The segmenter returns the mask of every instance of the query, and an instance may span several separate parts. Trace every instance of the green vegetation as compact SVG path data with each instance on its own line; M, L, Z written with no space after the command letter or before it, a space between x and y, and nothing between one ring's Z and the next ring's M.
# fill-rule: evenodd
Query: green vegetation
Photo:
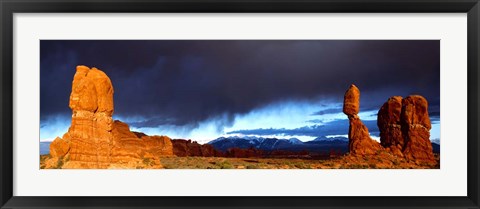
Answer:
M225 161L219 163L220 168L223 169L233 169L234 167L230 162L225 160Z

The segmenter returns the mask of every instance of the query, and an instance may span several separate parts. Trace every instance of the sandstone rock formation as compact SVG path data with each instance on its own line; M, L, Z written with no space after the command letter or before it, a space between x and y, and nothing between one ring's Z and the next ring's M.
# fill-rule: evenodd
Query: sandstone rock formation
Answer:
M163 156L169 156L173 155L173 149L171 141L168 137L153 136L143 136L139 137L134 133L130 131L128 125L119 121L113 121L112 116L114 111L113 98L113 86L107 75L103 72L95 68L91 69L85 66L77 66L76 72L73 79L69 105L72 110L72 118L71 125L67 133L64 134L62 138L55 139L50 146L50 152L52 157L49 161L63 162L59 163L51 162L46 164L53 165L61 165L62 168L119 168L154 167L161 167L159 158Z
M388 99L387 101L380 109L377 116L377 125L380 131L381 145L386 148L391 150L394 154L399 156L403 156L402 149L403 151L404 142L401 125L402 100L403 98L399 96L395 96Z
M221 152L215 149L212 145L208 144L204 144L202 145L197 143L196 141L179 139L174 139L176 140L172 140L173 146L173 153L177 156L181 157L190 156L216 157L221 157L225 155Z
M235 147L227 150L227 152L225 153L227 157L240 158L262 158L265 153L261 150L253 148L243 149Z
M360 101L360 91L356 86L352 84L345 94L344 98L344 102L343 111L348 117L350 126L349 127L349 151L351 154L364 155L375 154L378 150L382 149L379 143L370 138L368 129L362 122L357 114L359 113Z
M358 88L352 84L345 94L343 111L348 117L350 122L349 133L349 152L353 155L369 155L386 152L399 157L422 164L436 164L431 143L429 138L430 134L431 125L428 113L428 102L424 97L417 95L412 95L405 98L398 96L394 96L388 99L380 109L378 113L377 125L380 131L380 144L371 139L367 128L361 121L358 115L360 103L360 92Z
M432 146L430 140L430 133L431 125L428 113L428 102L424 97L417 95L412 95L403 99L397 96L389 99L382 107L379 111L377 123L380 130L381 142L383 146L390 149L396 154L404 157L408 159L426 163L431 163L435 161L434 158Z
M70 148L70 141L65 138L67 138L66 135L63 139L58 137L51 143L50 148L50 155L55 158L62 158L69 152Z
M118 167L125 167L125 164L142 164L146 160L151 165L160 166L160 157L165 156L173 156L173 146L170 138L163 136L151 136L143 135L139 136L129 130L129 126L125 123L117 120L113 124L112 134L113 136L113 146L111 147L113 155L112 154L111 163Z
M346 92L344 96L343 111L348 117L351 117L355 116L359 113L360 103L360 92L358 88L357 88L353 83Z

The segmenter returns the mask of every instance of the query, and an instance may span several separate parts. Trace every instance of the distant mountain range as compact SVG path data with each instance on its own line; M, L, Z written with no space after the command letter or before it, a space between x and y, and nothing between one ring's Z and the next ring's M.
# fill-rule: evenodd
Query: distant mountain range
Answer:
M220 137L207 143L216 149L224 152L233 147L244 149L253 148L266 151L282 150L289 151L306 151L318 153L334 151L344 153L348 152L348 138L344 137L333 137L329 138L325 137L318 137L311 141L303 142L296 138L285 139L269 138L246 136L241 137L237 136L233 136L229 137ZM440 145L432 142L433 151L437 153L440 151Z
M234 147L244 149L253 148L266 151L282 150L289 151L298 151L321 152L327 152L331 150L346 152L348 149L348 138L341 137L333 138L328 138L320 137L308 142L303 142L296 138L285 139L269 138L246 136L244 137L233 136L229 137L221 137L209 142L215 149L225 152L229 149Z

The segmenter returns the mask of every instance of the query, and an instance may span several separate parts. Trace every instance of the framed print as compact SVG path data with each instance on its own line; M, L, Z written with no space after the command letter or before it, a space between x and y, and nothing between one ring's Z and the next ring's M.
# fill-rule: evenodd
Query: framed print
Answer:
M479 208L478 135L479 1L337 1L193 1L101 1L79 2L51 1L1 1L2 20L1 93L1 208L139 208L277 208L372 208Z

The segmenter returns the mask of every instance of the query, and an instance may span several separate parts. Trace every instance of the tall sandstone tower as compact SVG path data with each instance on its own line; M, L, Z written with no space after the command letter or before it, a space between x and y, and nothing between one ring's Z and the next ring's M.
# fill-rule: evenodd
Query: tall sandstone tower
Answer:
M72 111L72 120L68 132L64 134L62 138L57 137L50 146L50 154L52 158L46 164L48 168L58 167L63 168L137 168L146 167L161 168L160 158L164 156L173 156L173 149L171 140L165 136L149 136L137 134L130 131L128 125L119 121L113 121L112 117L114 110L113 96L114 92L113 86L108 76L102 71L96 68L89 68L85 66L77 66L72 85L72 91L70 97L69 106Z

